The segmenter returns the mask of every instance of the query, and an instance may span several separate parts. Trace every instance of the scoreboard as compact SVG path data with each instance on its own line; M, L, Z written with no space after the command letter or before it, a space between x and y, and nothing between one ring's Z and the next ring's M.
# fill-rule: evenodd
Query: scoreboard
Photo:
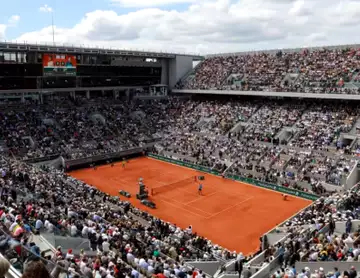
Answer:
M62 54L43 54L43 75L46 76L76 76L76 71L77 65L76 56L72 55Z

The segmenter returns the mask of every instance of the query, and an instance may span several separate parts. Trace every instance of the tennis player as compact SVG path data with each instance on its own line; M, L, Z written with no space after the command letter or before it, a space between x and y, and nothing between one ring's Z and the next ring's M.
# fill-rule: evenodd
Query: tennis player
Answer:
M198 189L198 194L201 195L202 195L203 186L200 182Z
M286 194L282 194L283 200L286 201L288 197L288 195Z
M125 168L126 163L125 159L123 159L122 164L122 168Z

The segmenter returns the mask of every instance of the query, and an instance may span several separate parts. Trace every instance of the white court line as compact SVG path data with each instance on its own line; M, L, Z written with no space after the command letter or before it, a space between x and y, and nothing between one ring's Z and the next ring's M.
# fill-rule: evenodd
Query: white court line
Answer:
M175 188L172 190L177 190L193 195L195 195L197 191L192 191L186 190L182 188Z
M196 212L191 212L191 211L187 209L182 207L176 206L170 202L165 200L161 198L156 198L156 199L172 205L178 208L180 208L186 211L198 215L196 216L200 216L204 218L206 217L202 215L201 214L197 214ZM204 213L208 215L212 215L210 213L200 209L192 207L193 210L197 210L199 212ZM187 205L183 203L176 200L172 198L170 200L173 202L175 202L181 205ZM130 184L130 182L125 181L124 184ZM159 181L155 180L155 182L159 182L160 183ZM193 193L192 191L191 193Z
M123 184L128 184L129 186L132 182L122 178L118 177L114 178L111 178L110 180L115 182Z
M249 200L254 198L255 197L250 197L234 205L229 207L214 214L206 218L207 219L209 219L218 215L231 209L239 205L245 203L243 202L249 201Z
M202 215L190 210L183 207L181 207L172 203L161 198L157 198L158 200L171 205L177 208L179 208L191 214L199 216L203 218L209 219L218 215L219 214L229 210L255 197L252 196L240 202L221 211L214 214L210 215L210 213L200 209L193 207L190 206L192 210L196 210L210 216L206 217ZM171 201L177 203L181 205L189 206L189 204L193 203L201 199L204 199L217 193L223 191L216 191L212 193L195 199L187 203L182 203L172 198ZM156 183L165 185L169 183L160 181L156 179L152 179L152 181ZM182 191L187 193L194 194L194 193L181 188L175 188L174 190ZM122 180L124 184L129 184L131 183L120 178L118 178L118 180ZM171 173L173 171L169 171L171 175ZM159 176L165 176L163 174ZM177 166L179 165L174 165Z
M181 188L175 188L172 190L179 190L188 193L192 195L197 193L197 191L191 191L191 192L185 189ZM218 189L218 186L217 186L210 184L206 184L205 182L205 187L214 188L214 189ZM156 180L154 181L162 184L165 185L170 185L171 183ZM184 179L187 179L192 177L193 176L188 177L187 175ZM184 186L194 185L189 183ZM161 176L165 176L167 175L161 174L160 173L160 178ZM168 171L168 173L172 174L172 171ZM218 190L217 190L216 192L223 192ZM199 183L197 182L193 182L197 184ZM177 171L173 172L176 173L176 172Z
M212 214L208 212L195 207L188 206L192 209L190 210L197 210L199 212L207 214L210 216ZM173 199L169 199L170 201L175 202L183 206L185 205L185 206L187 205L183 203Z
M202 174L214 176L220 178L222 177L215 175L211 173L203 172L199 170L192 169L188 167L184 166L178 165L174 163L164 161L154 158L147 156L148 159L154 160L162 163L169 164L182 168L184 168L194 172L202 173ZM240 181L233 180L228 178L225 178L225 180L231 181L233 182L245 184L262 190L266 190L270 192L281 194L282 194L281 192L277 192L277 191L262 187L258 186L248 183ZM314 203L314 201L311 201L307 199L297 196L291 195L292 198L295 198L303 200L309 201L312 203Z
M187 209L176 205L161 198L157 198L155 199L164 202L173 206L177 208L183 209L184 210L189 213L191 213L197 216L199 216L203 218L205 218L206 217L202 215L195 212L193 212ZM184 204L173 199L170 200L173 202L175 202L181 204L179 205L184 205ZM194 208L200 212L207 213L205 214L210 215L210 213ZM130 182L126 182L128 181L122 183L125 185L130 185ZM155 180L153 181L157 182L159 181ZM160 181L159 183L161 183Z
M171 205L175 207L183 210L191 214L202 217L202 218L206 218L206 219L208 218L204 216L194 212L182 207L175 205L175 204L162 199L158 199L158 200Z
M164 193L171 192L175 191L176 190L188 193L192 195L196 193L193 193L196 191L189 191L182 188L173 188L172 190L164 192ZM171 183L161 182L163 181L153 180L156 182L165 185L163 186L170 185L171 185ZM193 184L188 183L190 184L186 184L183 186L188 186ZM151 188L154 189L156 189L156 187Z
M207 195L204 195L191 201L184 204L184 205L188 205L199 200L203 200L207 197L209 197L219 192L217 191L216 191L212 193Z

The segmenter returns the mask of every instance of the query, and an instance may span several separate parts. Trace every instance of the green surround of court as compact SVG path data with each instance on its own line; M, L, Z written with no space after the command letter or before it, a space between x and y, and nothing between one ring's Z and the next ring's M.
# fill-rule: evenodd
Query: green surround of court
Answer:
M302 198L313 201L317 200L320 196L310 193L301 191L294 189L281 186L265 182L259 181L254 179L242 177L237 175L232 175L228 174L224 176L227 177L226 178L245 183L264 188L282 193L291 195L297 197ZM174 159L151 153L149 153L148 156L159 160L185 167L211 174L219 176L222 174L216 170L208 168L203 166L190 163Z

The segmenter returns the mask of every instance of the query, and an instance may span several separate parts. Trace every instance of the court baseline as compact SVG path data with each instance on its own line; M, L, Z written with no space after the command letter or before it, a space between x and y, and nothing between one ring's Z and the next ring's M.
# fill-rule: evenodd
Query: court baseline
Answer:
M114 196L119 196L119 190L125 190L134 196L138 191L138 177L143 177L146 185L150 188L165 185L169 185L173 182L184 180L193 176L204 176L204 192L204 196L198 196L197 182L185 181L183 187L173 189L151 196L151 200L158 204L158 208L154 210L148 208L135 198L131 198L127 200L140 209L148 212L168 222L173 223L185 229L189 224L193 225L194 231L220 245L229 249L240 251L246 254L257 250L259 237L271 228L287 219L297 211L308 205L309 201L295 197L285 203L281 198L280 194L268 189L226 179L209 173L205 173L182 166L157 160L152 158L142 157L130 161L126 168L122 168L120 164L114 167L100 166L96 172L89 169L84 169L72 172L71 176L85 181ZM242 220L234 222L234 216ZM255 221L263 217L265 221ZM241 225L241 221L247 224L246 226Z
M237 203L236 204L222 210L222 211L215 213L207 218L208 219L215 217L222 213L234 208L254 198L253 196L251 197L250 197L244 200Z

